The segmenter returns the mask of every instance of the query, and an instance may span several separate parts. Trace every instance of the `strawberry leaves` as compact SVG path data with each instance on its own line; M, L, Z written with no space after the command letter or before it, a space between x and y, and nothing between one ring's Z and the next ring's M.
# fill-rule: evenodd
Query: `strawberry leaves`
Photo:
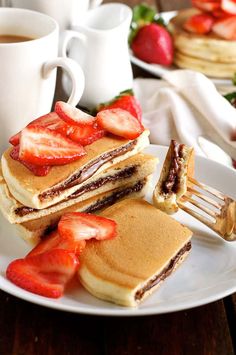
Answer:
M135 97L132 90L130 89L131 90L127 90L123 91L111 101L101 104L97 107L97 112L107 109L119 108L127 111L135 117L141 122L142 118L142 110L140 104L136 98Z
M173 45L172 38L162 18L158 15L154 9L147 5L142 4L134 7L133 12L133 19L131 25L129 40L129 44L135 56L145 62L149 63L160 64L166 66L172 65L173 59Z
M156 23L164 27L166 27L165 23L162 17L157 14L156 10L148 5L143 3L143 4L138 5L134 6L133 11L133 15L131 24L130 29L129 40L129 44L131 45L140 28L145 25L148 24L152 23Z

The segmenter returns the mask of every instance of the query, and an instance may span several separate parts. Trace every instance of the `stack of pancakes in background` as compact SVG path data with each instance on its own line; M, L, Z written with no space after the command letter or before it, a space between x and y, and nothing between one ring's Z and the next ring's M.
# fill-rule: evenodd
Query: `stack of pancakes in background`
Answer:
M119 139L115 136L106 136L86 147L87 154L79 160L69 164L53 167L47 176L39 177L34 175L20 163L10 157L11 148L5 151L2 157L0 175L0 209L9 222L15 225L18 232L23 238L32 244L36 244L41 238L56 226L62 214L73 211L94 212L106 207L125 197L140 197L144 196L151 175L156 167L157 159L149 155L143 154L142 150L149 145L148 137L149 133L146 129L136 140Z
M174 64L180 68L185 68L199 71L208 76L218 78L232 78L236 70L236 41L230 40L225 40L212 33L201 35L184 31L183 25L188 18L195 14L201 13L196 9L187 9L178 12L177 16L171 19L169 23L169 28L173 36L175 49Z

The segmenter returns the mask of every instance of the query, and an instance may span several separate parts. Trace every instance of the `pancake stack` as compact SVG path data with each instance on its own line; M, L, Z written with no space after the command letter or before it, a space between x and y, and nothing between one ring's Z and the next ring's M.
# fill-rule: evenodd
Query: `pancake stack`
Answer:
M236 41L232 40L227 40L220 38L211 32L208 34L201 35L184 31L183 25L188 18L195 14L201 13L196 9L187 9L178 12L177 16L171 19L169 24L169 28L172 34L175 48L174 64L180 68L185 68L199 71L208 76L218 78L227 78L232 79L236 70Z
M139 137L133 140L121 139L112 135L108 135L85 147L87 154L79 160L66 165L54 166L46 176L35 176L27 168L17 161L10 157L11 147L3 153L1 161L0 180L0 207L3 214L10 223L14 224L19 234L28 242L34 245L38 243L41 238L55 227L63 213L72 211L95 212L104 208L126 197L138 197L144 195L151 175L155 170L157 159L141 152L149 143L148 137L149 133L146 129Z

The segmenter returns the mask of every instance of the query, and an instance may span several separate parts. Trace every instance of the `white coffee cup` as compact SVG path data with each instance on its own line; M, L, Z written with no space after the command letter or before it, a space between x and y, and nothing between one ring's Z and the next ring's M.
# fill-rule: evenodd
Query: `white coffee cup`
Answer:
M95 7L99 5L103 0L8 0L8 5L19 8L24 8L32 10L41 12L50 16L54 18L58 23L61 31L70 28L71 25L80 22L87 10Z
M112 99L122 91L132 88L133 84L133 75L130 60L128 46L128 37L130 24L132 17L132 12L131 8L124 4L118 3L111 3L109 4L104 4L94 9L88 11L79 25L72 26L72 30L65 31L64 45L62 47L62 54L64 57L69 56L78 62L82 67L85 77L85 88L79 104L88 108L92 108L101 103ZM70 90L71 86L67 76L63 74L63 86L67 94Z
M67 73L72 81L72 88L71 95L68 101L73 105L77 104L83 92L84 86L84 77L83 72L78 64L71 59L61 58L57 57L58 49L59 30L58 25L54 19L41 13L23 9L7 8L0 8L0 35L13 35L30 37L34 39L28 41L13 43L0 43L0 137L0 152L6 148L10 136L23 128L27 123L36 118L51 111L52 104L55 90L56 78L56 67L62 67Z

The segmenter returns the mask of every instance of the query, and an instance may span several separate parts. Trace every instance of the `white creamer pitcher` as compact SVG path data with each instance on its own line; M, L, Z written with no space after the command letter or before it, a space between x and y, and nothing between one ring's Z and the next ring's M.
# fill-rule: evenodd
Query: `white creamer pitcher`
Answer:
M66 35L62 52L64 56L69 56L78 62L81 66L85 75L85 89L79 104L88 108L92 108L100 103L111 99L121 91L132 88L133 82L133 78L128 49L128 36L129 28L132 16L132 11L127 5L116 3L111 4L105 4L97 8L88 11L80 25L72 26L72 31L66 31ZM70 92L70 82L65 74L63 77L63 85L66 92ZM66 54L66 47L70 50Z

